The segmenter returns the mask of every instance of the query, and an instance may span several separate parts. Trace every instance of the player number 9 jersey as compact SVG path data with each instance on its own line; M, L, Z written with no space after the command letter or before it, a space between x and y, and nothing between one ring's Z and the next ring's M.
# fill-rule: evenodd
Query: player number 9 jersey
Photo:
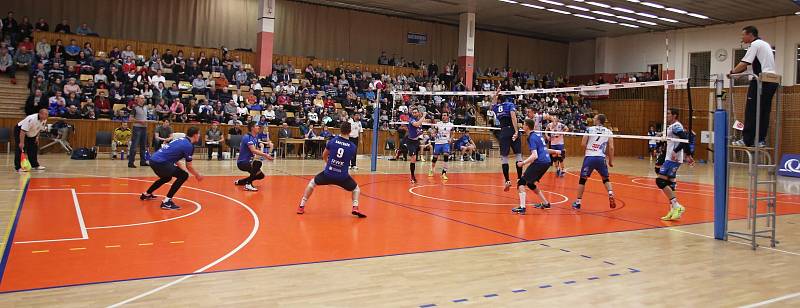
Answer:
M608 135L608 137L604 136L587 136L588 140L586 146L585 156L591 156L606 157L606 151L609 140L613 134L608 128L601 126L592 126L587 129L587 133L590 134Z

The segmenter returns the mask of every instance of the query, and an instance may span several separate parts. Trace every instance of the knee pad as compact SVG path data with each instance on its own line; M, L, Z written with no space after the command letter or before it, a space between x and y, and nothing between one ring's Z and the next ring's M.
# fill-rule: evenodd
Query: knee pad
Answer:
M520 154L515 154L516 158L516 161L523 161L521 152Z
M527 183L527 186L530 190L535 191L537 189L537 185L534 183Z
M449 158L450 158L449 154L444 154L443 156L444 162L449 162Z
M260 172L256 175L255 179L260 180L265 178L265 176L263 172Z
M662 178L657 178L656 180L656 184L659 189L662 189L670 185L670 181L667 180Z
M180 170L181 171L177 173L176 178L179 179L184 180L188 179L189 175L186 171Z
M252 166L253 170L260 170L260 169L262 166L263 162L259 160L255 160L252 162Z
M313 178L312 180L310 180L307 186L309 188L314 189L316 186L316 184Z
M528 185L525 179L521 178L517 180L517 186L524 186Z
M659 174L660 170L660 167L656 166L655 168L654 166L654 170L656 174Z
M587 179L582 177L579 180L579 184L581 185L585 185L585 184L587 181Z
M501 156L501 160L502 164L507 164L509 163L508 156Z
M438 156L434 156L431 161L432 163L436 163L438 160Z
M676 191L676 182L670 182L669 186L670 186L673 191Z
M609 178L603 178L602 182L605 184L609 182L610 181Z

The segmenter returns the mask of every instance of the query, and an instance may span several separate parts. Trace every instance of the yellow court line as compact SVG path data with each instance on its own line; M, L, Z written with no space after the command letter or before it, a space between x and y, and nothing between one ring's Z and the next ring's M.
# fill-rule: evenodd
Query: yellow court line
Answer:
M120 245L109 245L105 246L105 248L118 248L122 246Z
M152 243L139 243L138 246L151 246L154 244Z
M48 250L35 250L37 251L32 251L32 253L47 253L50 251Z
M10 239L11 231L14 226L14 222L17 216L18 212L22 205L22 198L26 191L29 184L30 178L30 173L24 173L20 178L20 191L16 199L16 206L12 206L12 210L9 216L8 223L6 226L6 229L3 234L2 242L7 243Z
M180 244L185 242L183 241L172 241L169 243L174 244Z
M87 249L84 247L77 247L75 248L71 248L68 250L72 251L85 250Z

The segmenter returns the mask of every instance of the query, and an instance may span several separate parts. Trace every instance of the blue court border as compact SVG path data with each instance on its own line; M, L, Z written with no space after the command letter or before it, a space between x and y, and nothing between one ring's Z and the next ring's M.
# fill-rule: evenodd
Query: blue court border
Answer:
M17 208L16 214L9 233L7 239L0 264L0 285L3 279L8 260L12 246L13 240L15 235L19 220L21 215L22 209L30 181L30 177L28 177L25 182L25 183Z

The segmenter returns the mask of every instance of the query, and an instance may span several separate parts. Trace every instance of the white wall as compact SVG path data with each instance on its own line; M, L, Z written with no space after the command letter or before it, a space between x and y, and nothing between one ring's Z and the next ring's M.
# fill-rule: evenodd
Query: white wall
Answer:
M800 41L800 16L793 15L738 23L632 35L597 39L595 45L594 73L619 73L647 71L647 64L666 64L666 46L665 37L669 37L669 69L675 69L677 78L686 78L689 74L689 54L693 52L712 51L711 74L725 74L734 66L734 50L744 47L740 42L741 29L745 26L754 24L759 30L760 36L776 48L776 62L778 73L784 76L784 85L795 85L797 47ZM593 66L586 63L585 54L571 52L589 44L584 41L570 44L569 70L571 75L581 75ZM725 61L719 62L714 56L717 49L725 49L729 55Z

